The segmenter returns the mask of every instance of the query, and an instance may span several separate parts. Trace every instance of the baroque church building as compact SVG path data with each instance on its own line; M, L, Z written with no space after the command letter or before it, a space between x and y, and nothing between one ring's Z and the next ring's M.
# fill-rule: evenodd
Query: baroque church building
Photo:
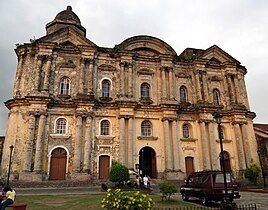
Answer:
M68 5L67 9L57 14L54 20L46 25L46 35L36 40L17 46L15 51L18 58L18 62L12 99L4 103L9 110L8 122L1 167L2 177L7 177L10 154L10 145L14 145L11 169L11 179L26 181L107 179L112 160L119 161L130 169L138 170L144 175L148 175L153 178L176 179L184 179L186 175L193 171L210 170L220 170L220 147L217 127L212 114L219 110L223 116L221 125L223 140L225 168L238 175L252 163L259 163L252 120L256 115L250 111L244 77L247 72L246 68L237 60L215 45L205 49L186 48L179 56L170 45L157 38L143 35L131 37L112 48L100 47L86 38L86 29L82 26L79 18Z

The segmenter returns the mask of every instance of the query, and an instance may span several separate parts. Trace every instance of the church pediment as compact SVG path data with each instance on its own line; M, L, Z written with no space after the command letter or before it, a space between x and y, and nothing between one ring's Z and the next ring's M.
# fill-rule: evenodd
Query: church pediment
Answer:
M120 44L116 46L118 48L122 50L133 51L139 53L141 53L143 55L150 55L150 56L158 54L162 54L174 56L176 53L173 48L163 41L159 39L154 37L148 36L142 35L144 36L135 36L127 39Z
M76 54L80 54L81 52L78 47L71 42L70 41L66 41L66 42L60 44L56 47L59 52L70 53Z
M63 28L53 33L38 39L38 42L51 42L56 43L59 45L68 41L72 43L77 46L81 45L90 47L95 48L98 46L86 38L84 37L73 29L71 28Z
M213 46L204 51L199 57L200 58L207 60L209 60L207 64L217 66L215 65L220 65L222 63L234 63L239 64L241 63L223 50L217 46L215 45L213 45Z

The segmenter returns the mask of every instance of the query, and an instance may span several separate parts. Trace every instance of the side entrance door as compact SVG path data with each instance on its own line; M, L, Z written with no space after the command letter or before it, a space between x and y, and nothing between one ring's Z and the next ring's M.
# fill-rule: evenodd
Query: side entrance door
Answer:
M65 150L66 149L61 148L57 148L53 150L51 155L50 172L50 180L64 180L65 178L66 172L67 154Z
M101 155L103 156L99 156L99 179L103 180L107 180L109 175L110 159L111 158L107 155Z
M189 157L185 157L185 162L186 172L187 178L193 171L194 173L194 163L193 159L195 158L191 157L187 156Z

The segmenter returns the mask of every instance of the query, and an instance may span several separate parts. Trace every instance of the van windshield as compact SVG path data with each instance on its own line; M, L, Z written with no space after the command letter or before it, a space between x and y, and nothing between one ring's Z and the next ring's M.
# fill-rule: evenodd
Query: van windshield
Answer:
M224 177L222 173L220 174L216 174L216 177L215 182L218 183L224 183ZM231 174L230 173L226 173L226 179L227 183L231 182Z

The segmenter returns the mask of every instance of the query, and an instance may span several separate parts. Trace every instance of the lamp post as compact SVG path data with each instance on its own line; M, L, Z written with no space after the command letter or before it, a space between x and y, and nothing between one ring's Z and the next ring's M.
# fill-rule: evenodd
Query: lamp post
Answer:
M10 175L11 166L12 154L14 147L13 145L10 145L9 149L10 147L10 157L9 161L8 174L7 181L7 185L9 185L9 181Z
M224 182L224 186L225 196L224 198L225 200L228 193L227 186L226 176L226 172L224 162L224 155L223 146L222 137L223 139L221 125L222 115L218 112L214 112L213 115L214 118L216 123L217 123L218 133L220 144L220 148L221 152L220 157L221 167L223 174Z

